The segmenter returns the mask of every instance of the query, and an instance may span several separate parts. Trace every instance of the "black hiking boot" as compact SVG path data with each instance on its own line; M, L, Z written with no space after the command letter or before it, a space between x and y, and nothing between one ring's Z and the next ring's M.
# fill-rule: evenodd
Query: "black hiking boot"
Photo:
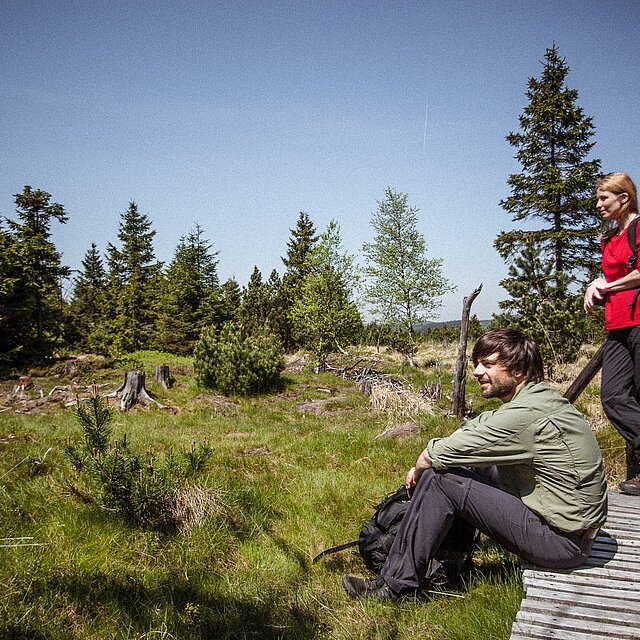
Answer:
M619 488L620 493L628 495L640 496L640 474L635 477L620 483Z
M374 578L358 578L353 576L343 575L342 582L344 588L349 595L353 597L361 597L375 599L383 601L395 601L399 599L400 595L392 590L387 584L381 576Z

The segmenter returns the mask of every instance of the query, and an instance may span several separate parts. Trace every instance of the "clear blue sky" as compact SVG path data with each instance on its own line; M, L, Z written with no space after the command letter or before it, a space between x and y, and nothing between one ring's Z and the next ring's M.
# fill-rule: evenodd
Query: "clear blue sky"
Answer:
M54 239L67 265L77 270L92 241L104 252L108 242L117 243L118 224L131 199L153 222L157 258L170 262L179 239L199 223L218 254L221 281L233 276L244 286L255 264L266 279L273 268L282 273L287 240L301 210L308 212L320 232L332 218L339 222L345 249L354 254L373 236L369 221L387 186L409 195L409 203L417 208L430 257L442 258L444 275L459 288L443 299L442 321L459 317L464 297L482 281L484 288L473 309L481 319L490 318L506 295L498 284L507 269L492 246L497 233L512 226L498 202L508 195L506 179L520 168L504 136L517 129L528 78L541 74L544 52L555 42L570 67L567 86L579 90L579 104L594 120L597 143L591 156L601 159L604 171L625 170L639 181L640 125L640 3L636 0L370 0L344 1L208 0L120 1L2 0L0 17L0 214L14 218L14 197L26 184L48 191L69 213L69 223L54 228Z

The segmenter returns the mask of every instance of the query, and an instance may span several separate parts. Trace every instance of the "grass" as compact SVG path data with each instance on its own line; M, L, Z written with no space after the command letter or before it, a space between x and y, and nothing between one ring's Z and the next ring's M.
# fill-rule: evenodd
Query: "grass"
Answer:
M514 558L485 540L474 558L474 567L454 589L421 600L392 604L348 599L339 582L343 573L364 574L362 562L348 550L313 563L312 558L324 548L353 539L381 496L396 488L427 438L452 432L458 422L436 409L414 417L421 427L414 436L397 440L375 439L392 421L407 419L397 406L374 412L369 398L356 391L352 383L329 374L288 373L286 388L276 396L222 399L194 387L189 361L160 354L136 354L132 361L145 367L148 389L172 410L135 408L114 418L115 437L126 435L131 447L162 453L207 440L214 450L206 472L198 477L193 500L199 499L197 489L214 498L199 523L172 537L129 527L108 513L76 499L67 487L72 468L64 453L65 441L79 437L79 427L69 408L47 404L31 413L15 413L13 404L0 414L0 537L5 539L0 547L0 639L87 639L198 638L287 640L322 639L498 639L507 639L522 596L520 570ZM597 433L611 466L610 478L618 478L622 445L602 423ZM119 387L124 369L117 367L84 374L78 387L99 375L105 391ZM450 379L452 347L447 352L431 346L417 361L443 362L445 392ZM154 385L153 366L168 363L176 383L168 392ZM433 378L432 370L415 373L389 364L416 388ZM600 425L596 395L591 387L583 396L589 419ZM45 390L68 381L44 377L37 380ZM0 383L1 392L16 383Z

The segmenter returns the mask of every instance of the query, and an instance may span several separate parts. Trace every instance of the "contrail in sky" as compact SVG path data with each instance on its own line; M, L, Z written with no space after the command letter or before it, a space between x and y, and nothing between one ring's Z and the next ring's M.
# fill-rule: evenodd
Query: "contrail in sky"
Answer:
M428 102L428 99L425 108L424 130L423 137L423 151L426 150L426 145L427 125L427 124Z

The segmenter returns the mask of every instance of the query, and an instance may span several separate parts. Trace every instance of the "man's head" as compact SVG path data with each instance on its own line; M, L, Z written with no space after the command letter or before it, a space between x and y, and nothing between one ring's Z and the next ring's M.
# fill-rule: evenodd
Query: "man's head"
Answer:
M508 329L493 330L484 334L476 341L472 353L472 357L475 369L473 374L477 378L481 387L483 398L498 397L504 402L508 402L525 382L540 382L543 378L543 366L541 357L535 341L517 329Z

